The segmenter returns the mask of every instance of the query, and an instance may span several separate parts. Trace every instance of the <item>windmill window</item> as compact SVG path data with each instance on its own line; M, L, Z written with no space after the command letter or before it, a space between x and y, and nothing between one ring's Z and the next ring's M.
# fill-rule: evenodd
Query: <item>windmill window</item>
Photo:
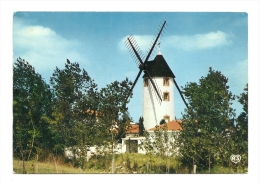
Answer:
M167 77L163 78L163 86L169 86L169 82L170 84L169 79L170 78L165 78Z
M163 95L163 101L169 101L170 100L170 96L168 92L164 92Z
M144 87L147 87L148 85L148 78L145 78L144 81Z

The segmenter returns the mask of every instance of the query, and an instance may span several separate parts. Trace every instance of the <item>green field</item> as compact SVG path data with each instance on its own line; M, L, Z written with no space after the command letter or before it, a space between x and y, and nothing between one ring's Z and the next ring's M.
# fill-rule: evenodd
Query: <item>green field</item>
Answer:
M87 162L85 159L83 163L79 160L73 163L69 161L65 162L60 160L55 162L51 161L38 162L31 160L25 162L26 169L26 173L31 174L37 173L42 174L67 173L75 174L82 173L103 173L108 174L112 172L112 155L104 157L93 157ZM157 156L149 157L144 155L138 154L121 154L119 155L115 155L114 168L114 173L120 173L124 174L133 173L177 173L174 167L178 166L176 161L172 158L167 159L167 160L156 157ZM15 173L22 173L23 162L17 159L13 159L13 168ZM168 165L166 167L166 160Z
M35 161L26 161L26 172L29 174L36 174L34 173L43 174L49 174L62 173L66 174L67 173L73 174L86 173L90 173L86 171L83 171L79 168L75 168L71 166L64 164L58 164L55 166L56 165L52 162L38 162L38 172L37 169L37 165ZM17 160L13 160L13 169L16 174L21 174L22 172L22 161Z
M119 174L130 174L134 173L141 174L192 174L192 169L187 167L183 167L177 160L172 157L167 159L156 156L148 156L140 154L121 154L119 155L115 155L114 166L114 173ZM38 162L31 160L25 162L26 172L28 174L93 174L112 174L112 159L111 155L104 157L92 157L88 162L85 160L70 161L66 161L59 159L51 161ZM245 171L239 168L215 166L211 168L210 173L208 169L197 173L206 174L211 173L216 174L245 173ZM13 169L15 173L19 174L23 174L23 161L14 158L13 163Z

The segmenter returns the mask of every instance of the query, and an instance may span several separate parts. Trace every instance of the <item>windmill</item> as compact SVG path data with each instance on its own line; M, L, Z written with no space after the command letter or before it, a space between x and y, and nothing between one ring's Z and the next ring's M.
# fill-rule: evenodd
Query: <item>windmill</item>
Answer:
M163 119L159 117L167 117L169 116L174 117L173 99L168 100L171 93L173 96L173 92L171 92L171 88L173 89L173 87L168 88L159 86L161 79L156 77L162 77L163 81L169 77L173 83L176 87L181 96L181 97L185 104L188 109L188 106L176 81L175 80L175 76L172 72L167 63L164 59L160 52L155 58L153 61L149 61L149 57L150 57L153 51L156 44L158 44L160 49L160 43L157 43L159 38L162 32L166 25L166 21L164 21L154 41L151 46L150 50L148 52L146 57L143 55L136 41L132 35L128 37L125 43L130 53L135 60L138 66L139 71L131 88L126 98L125 102L127 101L133 90L142 72L144 73L143 77L145 86L149 89L144 90L143 97L143 112L144 122L153 123L151 126L155 125L152 120L155 120L155 123L158 124L158 120ZM163 109L166 110L170 110L171 114L164 114L164 116L160 116L164 113ZM164 93L162 93L161 89L166 89ZM146 120L144 115L147 115L147 120ZM153 118L150 122L148 118L149 118ZM155 104L155 98L158 101ZM163 101L169 101L166 103ZM157 112L160 112L159 116ZM148 130L149 126L148 124L148 128L145 126ZM149 114L145 113L151 113Z

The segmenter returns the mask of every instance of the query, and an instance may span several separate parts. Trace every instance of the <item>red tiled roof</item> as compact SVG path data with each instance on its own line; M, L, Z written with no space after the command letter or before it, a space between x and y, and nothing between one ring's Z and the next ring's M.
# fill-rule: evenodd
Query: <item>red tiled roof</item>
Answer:
M171 122L167 123L168 132L169 131L175 131L182 130L182 126L181 128L180 123L183 121L179 120L172 120ZM139 125L137 124L131 124L128 128L127 126L126 133L129 134L138 134L139 132ZM149 130L149 131L153 131L157 128L155 127L150 129ZM165 124L161 125L158 127L163 127Z
M139 132L139 125L135 124L131 124L128 128L127 126L126 133L129 134L138 134Z
M182 130L182 127L180 126L181 120L174 120L170 121L168 124L167 122L167 127L169 131L175 131ZM149 131L153 131L157 128L155 127L150 129L149 130ZM161 125L158 127L163 127L165 124Z

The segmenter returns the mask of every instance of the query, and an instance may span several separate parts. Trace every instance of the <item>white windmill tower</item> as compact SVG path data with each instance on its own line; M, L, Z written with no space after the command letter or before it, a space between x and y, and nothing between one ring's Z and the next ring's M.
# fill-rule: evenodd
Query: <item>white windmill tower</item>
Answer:
M126 98L126 101L131 94L134 87L142 72L144 72L143 81L143 110L144 126L146 130L154 127L160 124L160 122L163 118L167 123L175 118L174 111L174 86L175 84L183 100L187 107L188 106L175 80L175 76L169 67L167 63L159 50L158 54L156 56L153 61L148 61L151 54L157 42L166 23L165 20L160 30L147 55L143 61L141 53L136 41L134 40L133 36L128 37L126 44L129 50L133 55L136 59L139 68L139 72ZM160 43L158 47L160 48Z
M152 128L159 124L163 119L167 123L175 118L174 109L174 79L175 77L160 51L160 43L159 46L159 51L154 60L148 62L148 69L151 73L154 81L158 90L159 90L161 95L162 101L159 101L157 97L153 92L154 91L153 87L149 83L146 73L143 77L143 109L142 109L144 121L144 125L146 129Z

